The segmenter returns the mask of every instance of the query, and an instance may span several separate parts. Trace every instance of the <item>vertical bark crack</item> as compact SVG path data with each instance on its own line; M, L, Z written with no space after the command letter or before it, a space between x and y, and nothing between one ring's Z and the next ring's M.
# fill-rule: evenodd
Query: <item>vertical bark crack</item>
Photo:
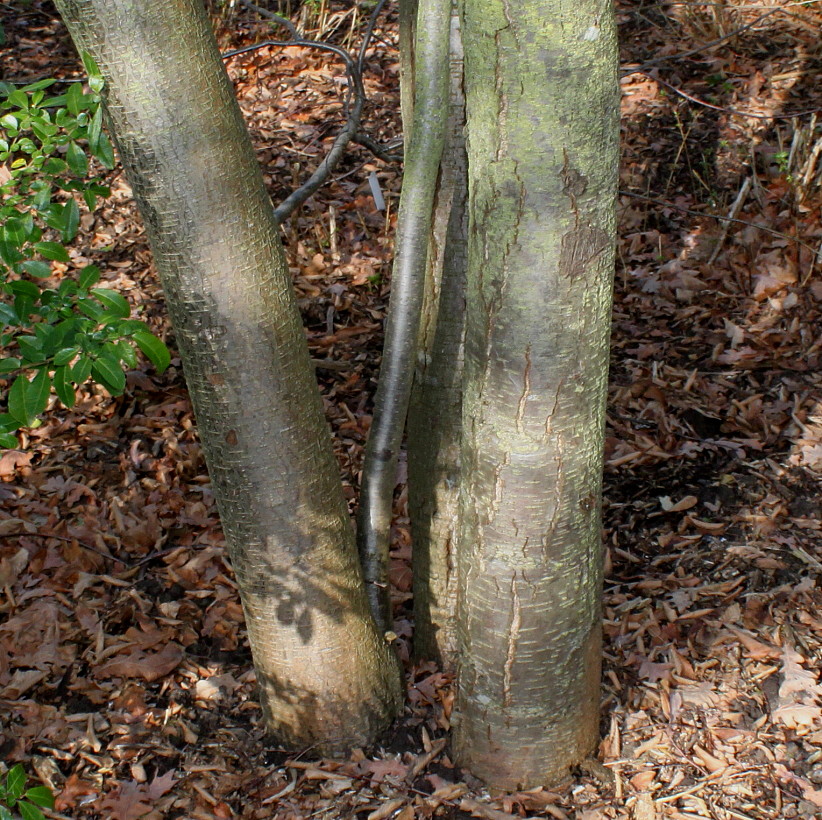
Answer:
M508 634L506 658L503 673L503 704L507 709L511 704L511 692L512 670L516 657L516 653L521 624L521 605L516 583L516 577L514 574L511 584L512 616Z

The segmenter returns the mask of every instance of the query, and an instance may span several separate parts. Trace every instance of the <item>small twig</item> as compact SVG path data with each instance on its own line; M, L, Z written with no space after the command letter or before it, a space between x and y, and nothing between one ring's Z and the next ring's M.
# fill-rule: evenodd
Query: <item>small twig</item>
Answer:
M736 198L729 211L728 216L734 218L744 203L752 183L751 177L746 177L740 189ZM712 265L718 256L727 238L730 229L731 223L727 220L723 226L719 239L715 247L708 260L708 265Z
M21 532L19 533L6 533L3 537L21 538L26 537L30 537L46 539L53 539L77 545L87 550L95 553L113 562L120 563L127 567L133 566L129 562L104 552L101 550L74 537L67 537L54 534L41 533L37 532Z
M390 150L380 145L368 135L362 132L358 132L352 137L352 141L368 149L372 154L386 162L392 163L403 161L403 153L391 153Z

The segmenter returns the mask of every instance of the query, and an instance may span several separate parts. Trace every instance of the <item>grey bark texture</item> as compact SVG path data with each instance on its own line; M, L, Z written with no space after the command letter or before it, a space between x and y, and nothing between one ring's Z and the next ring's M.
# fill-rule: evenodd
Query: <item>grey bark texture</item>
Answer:
M382 361L374 404L374 414L365 453L357 533L360 558L364 571L367 592L375 620L382 629L389 629L392 622L388 577L389 537L398 458L404 431L413 377L416 344L422 307L428 242L437 177L445 136L448 99L448 79L449 5L443 0L418 0L415 39L414 97L410 145L406 146L403 182L397 226L396 247Z
M267 726L283 743L334 753L371 742L396 713L401 699L400 676L392 653L371 618L329 436L271 206L233 92L200 0L58 0L57 5L78 47L94 56L105 78L109 124L146 226L180 351L230 555L240 588Z
M463 350L465 307L465 273L467 257L467 160L465 150L465 102L463 88L463 61L459 9L455 3L452 11L449 70L449 111L445 145L440 166L428 254L423 307L417 350L417 360L408 418L408 487L413 546L415 634L415 655L434 659L450 670L456 666L456 556L457 550Z
M618 134L617 44L611 0L580 0L568 5L549 0L464 0L464 30L469 182L469 236L458 577L458 643L460 659L454 744L457 760L490 786L512 789L552 783L595 748L599 716L602 564L600 514L602 455L614 253Z

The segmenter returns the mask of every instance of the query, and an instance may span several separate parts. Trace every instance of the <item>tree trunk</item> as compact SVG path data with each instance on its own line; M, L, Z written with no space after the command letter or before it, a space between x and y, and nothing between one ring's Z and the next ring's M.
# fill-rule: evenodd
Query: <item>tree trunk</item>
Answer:
M110 126L147 228L180 351L230 555L241 593L267 727L284 743L334 753L371 742L398 710L401 679L392 654L369 615L357 554L304 337L272 211L242 118L200 0L58 0L57 4L79 49L89 51L102 70Z
M428 245L439 165L445 140L448 110L449 6L442 0L417 0L414 44L414 91L412 124L405 148L403 184L397 223L396 250L392 271L390 304L386 322L384 346L372 422L365 452L358 518L358 545L373 615L379 627L389 629L392 623L388 569L390 530L398 458L404 432L413 380L415 351L422 310Z
M452 18L450 49L450 97L448 127L439 176L429 248L422 319L417 349L417 362L408 420L408 441L409 505L413 542L415 635L415 655L435 659L448 670L456 666L455 610L457 585L456 570L463 353L467 230L467 159L465 153L465 102L463 88L463 60L459 12L455 2Z
M491 786L512 789L550 783L594 749L597 739L600 667L602 558L600 524L601 470L614 252L618 122L617 47L611 0L582 0L562 7L553 0L465 0L464 27L469 175L469 236L458 580L458 638L460 657L455 734L457 760Z

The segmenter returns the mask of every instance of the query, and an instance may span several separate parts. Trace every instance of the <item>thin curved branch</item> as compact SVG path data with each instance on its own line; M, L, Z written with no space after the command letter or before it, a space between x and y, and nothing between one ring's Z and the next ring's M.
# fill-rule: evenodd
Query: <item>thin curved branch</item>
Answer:
M352 137L352 141L364 147L377 157L388 163L401 162L403 158L403 153L392 153L388 146L383 146L378 143L368 135L363 132L358 132ZM394 147L402 150L402 141L399 141Z
M379 0L372 12L370 16L368 25L364 34L363 39L356 63L357 68L362 76L366 52L372 38L377 20L385 4L386 0Z
M366 51L371 41L378 16L387 0L381 0L373 10L356 61L346 50L331 44L303 38L290 20L258 6L249 0L241 0L242 5L288 30L292 39L287 41L268 40L224 53L224 59L268 46L282 47L297 46L314 48L335 54L344 62L349 81L348 97L346 101L346 122L334 141L328 153L307 181L293 192L274 209L274 217L278 224L282 223L323 185L341 160L349 143L353 141L363 145L381 159L390 156L380 149L378 144L360 132L360 123L366 98L362 75Z
M343 157L347 146L359 129L360 121L365 98L361 84L355 92L354 103L350 110L346 124L335 139L330 150L311 176L308 181L295 190L278 206L274 210L274 217L278 224L282 224L290 215L322 186Z
M373 419L366 448L358 521L358 545L372 614L381 628L388 629L391 623L388 569L390 527L398 458L410 395L421 311L428 245L439 165L445 139L448 106L450 3L439 0L420 0L417 19L414 116L410 144L407 153L397 229L397 247L392 276L392 287L383 354Z

